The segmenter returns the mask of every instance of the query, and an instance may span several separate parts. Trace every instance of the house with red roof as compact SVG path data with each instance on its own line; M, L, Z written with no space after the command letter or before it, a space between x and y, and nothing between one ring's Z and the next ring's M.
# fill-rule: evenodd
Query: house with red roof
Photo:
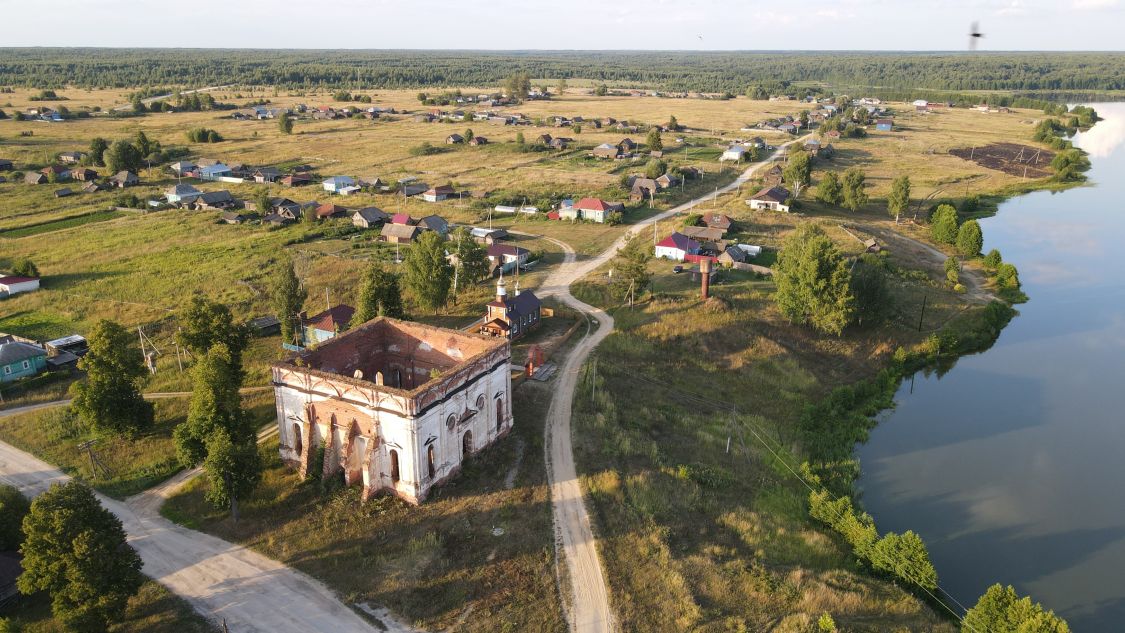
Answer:
M609 213L616 212L623 212L625 206L620 203L612 203L596 198L584 198L569 207L562 207L558 210L560 218L575 220L580 219L600 223L606 223Z
M310 317L303 313L301 315L304 346L308 347L330 339L347 329L356 311L354 307L343 304L339 304Z
M684 261L688 255L694 255L699 253L701 248L700 243L678 232L674 232L655 246L655 257L659 258L670 259L676 261Z
M20 293L38 290L40 286L40 279L36 277L12 276L0 276L0 298Z
M395 213L391 219L391 224L407 226L412 226L418 222L408 214L404 213Z

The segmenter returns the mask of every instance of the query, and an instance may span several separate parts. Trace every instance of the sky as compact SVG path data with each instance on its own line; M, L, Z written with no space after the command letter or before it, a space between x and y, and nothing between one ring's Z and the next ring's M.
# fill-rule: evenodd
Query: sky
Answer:
M1125 22L1125 0L557 0L330 0L326 2L200 0L173 2L166 0L51 0L48 4L19 0L0 0L0 46L70 46L243 48L574 50L966 50L970 24L977 20L984 35L979 50L1124 50L1120 34Z

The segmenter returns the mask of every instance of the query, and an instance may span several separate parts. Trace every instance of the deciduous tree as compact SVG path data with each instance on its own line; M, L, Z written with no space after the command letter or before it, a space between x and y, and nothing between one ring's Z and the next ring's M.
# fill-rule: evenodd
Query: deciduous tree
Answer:
M638 234L634 236L622 247L617 251L613 263L613 279L612 283L618 296L627 297L630 290L635 297L647 289L651 281L651 276L648 270L648 263L653 255L653 247L647 239Z
M783 179L793 190L794 197L798 197L801 189L809 183L811 176L811 159L808 153L801 150L796 150L790 153L786 166L783 171Z
M940 243L951 244L955 241L958 229L958 222L957 211L953 206L946 204L941 204L934 212L931 219L931 235L934 240Z
M207 456L207 445L216 430L224 430L233 443L254 442L255 433L248 417L242 408L239 390L242 382L240 368L234 363L231 352L225 344L219 343L212 347L198 359L192 370L193 389L187 419L176 427L173 434L179 461L185 468L200 464Z
M425 231L415 242L407 253L404 261L405 275L405 283L419 306L434 312L446 303L451 285L452 267L445 258L443 238L437 233L432 231Z
M128 545L121 521L102 506L89 488L80 482L71 481L65 484L57 484L35 499L23 523L25 540L21 548L23 573L18 580L18 588L24 595L46 590L52 598L52 613L68 630L89 633L106 631L111 623L122 622L128 598L137 593L144 581L141 571L142 561L134 549Z
M667 163L660 159L650 159L647 163L645 169L645 175L647 178L654 179L659 177L667 171Z
M123 171L130 171L137 172L143 164L143 156L133 144L124 140L118 140L113 143L105 153L104 158L106 165L111 172L116 173Z
M365 271L360 287L356 313L353 322L357 324L382 316L400 319L404 317L404 311L398 274L385 268L383 264L374 261Z
M854 318L857 325L861 325L866 322L869 324L880 320L885 316L891 305L891 294L887 283L886 264L878 255L867 253L860 257L852 268L850 285L855 304Z
M824 203L839 206L843 201L843 189L836 172L829 171L824 174L817 186L816 199Z
M903 212L905 212L909 205L911 185L908 175L900 175L893 180L891 192L888 197L887 203L888 213L898 222Z
M281 338L284 343L294 343L296 334L301 326L299 315L307 298L307 291L302 286L296 275L292 260L287 258L276 266L271 277L269 292L271 306L280 322Z
M187 349L195 356L201 356L217 344L225 345L237 370L241 375L241 358L250 338L250 331L244 324L235 322L232 312L225 304L212 301L201 295L194 295L188 306L179 315L180 328L175 337L178 344Z
M857 212L860 207L868 202L868 196L865 191L865 176L862 171L855 168L850 168L844 174L842 183L843 187L844 206L853 212Z
M812 224L803 224L786 239L774 266L774 279L777 287L776 300L782 313L792 322L810 324L819 331L839 335L850 321L855 308L850 286L850 276L847 263L837 247L819 226Z
M16 551L23 541L22 524L23 519L28 513L30 506L30 501L15 486L0 484L0 551Z
M645 145L649 151L661 151L663 148L663 144L661 134L659 129L653 128L647 134Z
M105 166L105 162L104 157L105 153L109 148L109 144L107 140L100 137L96 137L91 142L87 158L90 165L95 166Z
M983 246L983 236L981 228L979 224L976 220L969 220L962 224L958 231L956 239L956 248L961 255L971 258L979 255Z
M213 431L206 445L206 457L203 464L209 486L206 495L207 500L217 507L229 507L232 519L236 522L239 518L239 501L249 495L260 483L262 475L262 461L255 439L233 442L229 433L224 429L220 428Z
M1032 602L1029 596L1020 598L1013 587L994 584L981 597L975 606L968 610L961 624L961 633L971 633L985 631L1023 633L1069 633L1070 629L1066 622L1050 611L1044 610L1041 604Z
M104 432L133 436L150 427L153 420L153 406L144 400L139 390L139 385L146 372L142 356L136 346L134 336L114 321L101 320L94 328L88 337L89 350L79 362L78 367L86 372L86 378L73 386L72 409L86 425Z
M454 231L449 244L451 253L456 257L458 285L467 285L475 283L482 279L488 274L489 266L487 251L483 246L475 241L468 229L461 227Z
M280 132L285 135L290 135L292 132L294 123L292 118L288 112L282 112L278 118L278 124Z
M891 573L900 578L931 591L937 589L937 574L930 560L925 544L917 534L910 530L900 535L892 532L885 535L875 543L871 555L872 565L877 569Z

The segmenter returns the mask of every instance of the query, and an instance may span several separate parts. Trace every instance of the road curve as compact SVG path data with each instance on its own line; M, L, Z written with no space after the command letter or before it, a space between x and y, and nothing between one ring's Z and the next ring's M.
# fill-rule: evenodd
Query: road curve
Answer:
M122 502L98 494L99 501L122 521L130 543L141 556L146 574L189 602L200 614L216 623L225 620L229 630L241 633L306 633L310 631L337 631L345 633L412 632L391 620L382 620L383 629L369 624L337 598L327 587L304 574L246 548L175 524L159 515L159 508L169 493L199 473L199 469L187 469L163 484ZM5 443L0 442L0 481L15 486L28 496L38 495L53 484L67 481L71 478L54 467ZM68 403L59 401L0 411L0 418ZM175 397L171 394L149 394L145 397Z
M548 413L546 451L557 549L561 549L560 564L566 564L569 587L562 589L569 592L568 618L571 630L577 633L602 633L616 630L603 572L573 457L571 426L572 405L580 372L589 355L614 328L614 319L605 311L580 301L569 292L570 285L609 261L628 239L653 223L686 211L740 187L760 169L785 153L788 146L804 139L800 138L781 145L776 156L747 168L735 181L717 190L668 210L631 227L604 252L578 263L574 249L557 240L550 239L564 249L564 261L536 291L542 297L553 296L597 322L597 329L585 338L566 356Z

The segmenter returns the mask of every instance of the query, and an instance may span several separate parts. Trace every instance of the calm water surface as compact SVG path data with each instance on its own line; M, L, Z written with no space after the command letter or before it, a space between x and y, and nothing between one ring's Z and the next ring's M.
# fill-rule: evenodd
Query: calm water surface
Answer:
M982 222L986 250L996 248L1018 268L1029 301L988 352L963 358L944 377L918 375L899 390L896 409L887 412L867 443L857 449L864 470L860 483L865 508L873 514L881 530L916 530L926 539L943 587L967 607L993 582L1009 583L1067 618L1075 632L1125 632L1125 182L1125 104L1093 104L1104 120L1074 141L1091 154L1090 186L1058 193L1038 192L1005 202L997 215Z

